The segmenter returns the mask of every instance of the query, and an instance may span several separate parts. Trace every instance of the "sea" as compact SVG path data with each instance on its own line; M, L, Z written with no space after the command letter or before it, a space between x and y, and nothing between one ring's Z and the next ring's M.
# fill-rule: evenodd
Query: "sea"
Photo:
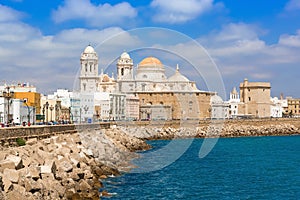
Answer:
M104 183L104 189L113 195L108 199L120 199L124 200L129 199L135 200L142 199L151 200L164 199L168 200L179 199L189 199L193 200L206 199L276 199L280 200L285 199L300 199L300 136L266 136L260 137L220 138L213 141L214 144L210 151L204 156L199 156L199 152L206 139L190 139L166 140L148 141L153 147L150 151L140 152L140 158L132 162L138 165L136 169L129 173L126 173L120 176L106 179ZM173 156L168 149L173 149ZM160 166L159 163L165 163Z

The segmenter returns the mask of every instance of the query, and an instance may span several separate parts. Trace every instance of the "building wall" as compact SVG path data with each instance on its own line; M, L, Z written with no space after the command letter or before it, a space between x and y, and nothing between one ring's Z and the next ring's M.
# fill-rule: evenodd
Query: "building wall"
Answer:
M140 110L139 107L140 103L139 105L139 98L137 96L131 95L126 95L126 100L125 111L126 119L132 120L136 120L139 119Z
M296 117L300 116L300 99L298 98L289 98L288 101L288 113L292 116L298 116Z
M148 106L153 105L157 106L158 105L167 106L171 107L172 119L189 119L210 118L210 113L209 109L210 107L210 98L213 93L205 92L201 93L201 92L190 93L176 92L178 93L172 92L159 92L157 93L153 92L149 93L138 93L140 101L140 106Z
M34 92L15 92L14 97L14 98L22 100L27 99L27 105L30 106L34 107L36 111L36 114L41 114L41 108L42 110L41 106L40 101L41 103L41 97L40 93Z
M243 104L241 105L239 110L239 114L246 115L250 115L256 117L270 117L271 112L270 109L271 104L270 97L270 90L271 88L270 83L266 82L249 82L246 78L243 83L240 83L240 99Z

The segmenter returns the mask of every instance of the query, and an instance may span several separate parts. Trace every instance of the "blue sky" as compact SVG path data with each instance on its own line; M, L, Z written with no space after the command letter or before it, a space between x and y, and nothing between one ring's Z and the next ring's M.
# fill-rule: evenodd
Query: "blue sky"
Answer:
M29 82L37 86L39 91L45 93L53 92L58 88L72 89L79 67L79 61L80 55L86 45L90 44L94 46L100 57L99 68L106 68L125 48L132 56L136 65L147 53L158 56L165 65L174 70L177 62L182 66L182 73L191 79L197 81L199 89L205 89L205 78L193 72L188 63L178 61L170 56L156 52L136 50L139 46L144 47L158 47L162 49L174 49L174 52L192 52L186 56L196 61L199 58L205 60L201 53L196 51L195 46L191 45L191 41L196 41L204 47L217 66L224 83L227 95L233 86L237 87L246 77L251 81L270 81L272 86L272 96L279 96L281 92L286 96L300 97L299 77L300 71L300 0L278 0L274 1L260 0L152 0L146 1L62 0L39 1L35 0L1 0L0 5L0 83L5 83ZM173 29L178 35L148 42L142 31L130 31L142 27L159 27L156 32L166 33ZM203 62L204 75L211 69ZM108 39L119 33L124 34L117 39ZM185 35L190 39L186 41L180 40L181 34ZM106 71L110 73L114 71L114 67L109 67ZM129 31L126 35L123 31Z

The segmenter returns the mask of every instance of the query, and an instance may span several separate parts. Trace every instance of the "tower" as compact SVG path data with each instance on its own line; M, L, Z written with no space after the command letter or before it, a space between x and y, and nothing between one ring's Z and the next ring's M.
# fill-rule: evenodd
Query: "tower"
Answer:
M236 87L234 87L232 91L230 93L230 101L239 102L240 100L239 95L236 89Z
M98 58L97 54L92 46L88 45L85 49L81 55L80 62L81 67L80 76L80 91L83 92L94 92L97 90L98 70Z
M132 80L133 78L133 60L132 60L127 52L123 52L117 62L117 80Z

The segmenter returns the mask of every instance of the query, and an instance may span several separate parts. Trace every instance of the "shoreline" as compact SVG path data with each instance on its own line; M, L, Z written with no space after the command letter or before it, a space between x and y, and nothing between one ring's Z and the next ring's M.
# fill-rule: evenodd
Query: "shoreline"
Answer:
M211 123L216 126L209 126L209 123L196 126L172 127L124 126L114 126L108 129L87 129L79 130L75 133L61 134L44 139L39 140L35 138L28 139L25 146L1 146L0 157L0 199L37 199L41 198L46 199L99 199L99 196L109 196L110 194L103 187L101 180L111 176L118 176L128 172L137 166L132 165L131 161L139 157L137 151L144 151L152 148L144 141L151 140L164 140L190 138L199 138L218 137L222 138L245 137L270 136L287 136L300 134L300 120L293 120L293 123L281 120L264 121L259 123L251 121L238 121L240 124L229 122L225 122L221 127L220 123ZM101 193L97 190L102 188Z

